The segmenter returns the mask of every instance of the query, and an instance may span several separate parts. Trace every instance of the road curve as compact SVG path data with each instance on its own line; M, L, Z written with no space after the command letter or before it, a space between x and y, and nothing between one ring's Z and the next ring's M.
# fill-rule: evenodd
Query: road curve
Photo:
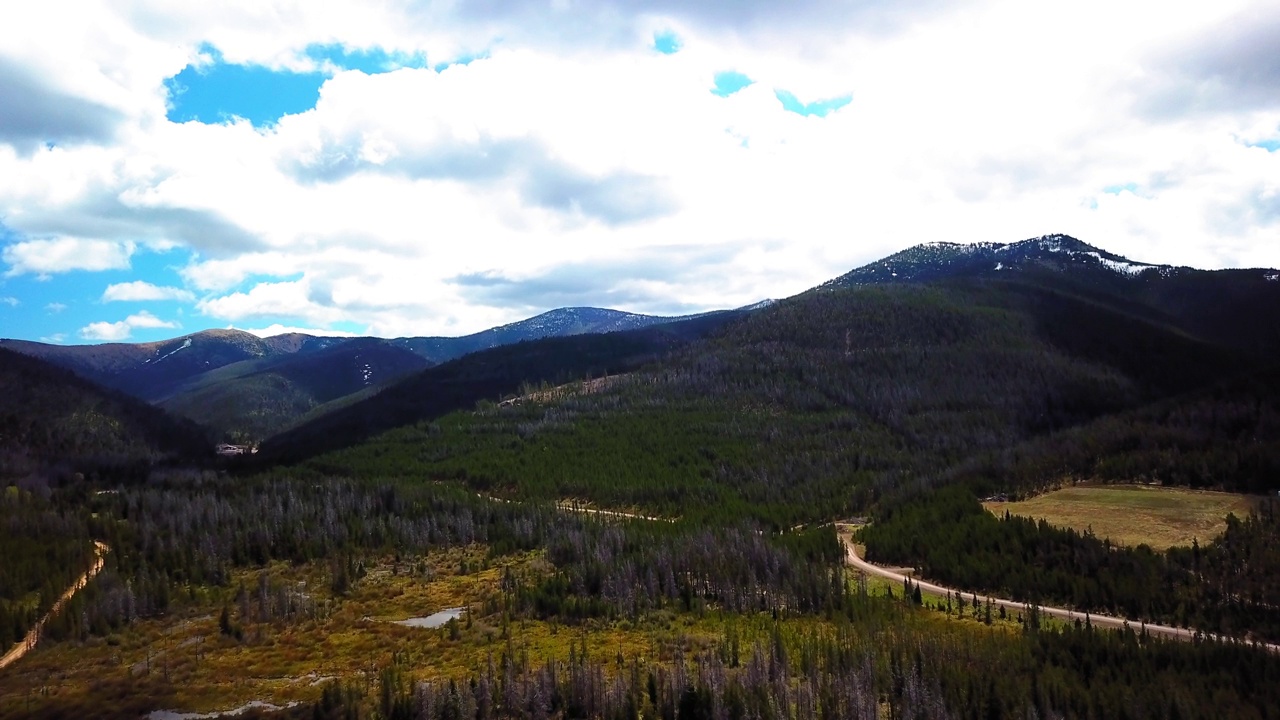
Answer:
M864 573L901 583L908 580L922 590L941 595L952 593L969 599L976 595L981 603L990 602L993 606L1020 611L1027 609L1028 603L961 591L905 575L887 568L870 563L859 556L849 536L843 532L840 536L845 545L848 563ZM1038 610L1043 614L1069 621L1089 622L1095 627L1119 629L1130 626L1136 633L1145 628L1147 633L1185 641L1192 641L1198 634L1196 630L1132 621L1124 618L1083 612L1062 608L1039 605ZM1269 643L1258 643L1272 653L1280 653L1280 645ZM1201 637L1214 638L1219 636L1200 632Z
M110 550L109 546L99 541L95 541L96 551L95 563L71 585L63 593L48 612L33 626L24 638L13 646L0 660L0 670L22 658L37 645L42 631L49 619L59 612L72 597L100 572L104 565L106 555Z

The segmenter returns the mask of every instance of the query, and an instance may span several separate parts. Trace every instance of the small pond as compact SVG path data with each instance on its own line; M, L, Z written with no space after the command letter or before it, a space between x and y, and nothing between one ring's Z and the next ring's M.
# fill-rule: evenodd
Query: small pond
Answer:
M466 611L465 606L445 609L428 616L411 618L399 621L394 621L398 624L411 627L426 628L437 628L442 626L451 620L460 618Z
M278 706L271 703L255 700L235 709L224 711L218 711L206 713L190 713L167 710L156 710L147 715L148 720L210 720L216 718L238 716L255 709L264 712L274 712L295 707L298 703L292 702L284 706Z

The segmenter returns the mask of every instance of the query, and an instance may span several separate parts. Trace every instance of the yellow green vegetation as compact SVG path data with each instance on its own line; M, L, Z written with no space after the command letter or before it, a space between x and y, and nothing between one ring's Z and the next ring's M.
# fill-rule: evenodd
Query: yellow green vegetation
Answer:
M1098 538L1108 538L1114 543L1129 546L1145 544L1156 550L1177 546L1190 546L1195 539L1203 545L1225 530L1225 517L1231 513L1244 518L1255 507L1256 498L1244 495L1177 488L1138 486L1101 486L1081 485L1057 490L1018 502L986 502L983 507L1000 516L1005 513L1038 519L1043 518L1052 525L1071 528L1083 532L1090 529Z
M670 662L678 653L690 658L715 646L731 623L745 644L768 636L773 620L768 614L729 620L718 612L653 611L635 619L589 620L573 626L550 621L513 618L504 608L502 578L533 578L554 571L538 552L488 560L486 548L472 545L417 558L384 558L369 566L342 597L331 592L333 567L325 562L294 566L284 563L238 573L229 588L201 588L189 594L195 601L164 619L138 621L122 634L43 646L6 671L0 684L0 718L38 713L41 707L83 711L85 717L107 709L116 714L143 713L159 708L190 712L223 711L257 700L278 704L317 701L326 680L334 678L376 687L380 670L394 663L410 669L413 680L465 679L506 654L533 665L569 658L572 652L610 661ZM273 594L288 593L306 608L292 618L258 618L260 587ZM395 622L457 607L469 608L468 614L440 628L408 627ZM796 627L812 625L820 621L805 617L788 622Z
M695 611L655 610L634 618L596 619L573 625L514 617L504 609L503 579L529 580L555 571L537 551L493 560L480 545L417 557L383 558L361 569L344 596L332 593L334 567L331 563L285 564L237 573L228 588L196 588L185 608L162 619L140 620L119 634L45 645L5 672L0 687L0 718L39 714L43 708L60 712L143 714L156 708L192 712L226 711L256 700L280 705L315 702L330 678L376 689L381 670L393 664L407 669L412 680L466 679L508 655L529 666L587 656L617 669L670 663L710 652L731 637L735 654L782 631L787 638L810 638L837 633L837 624L821 616L774 617L769 613L735 615L704 608ZM1006 633L1018 627L1012 618L983 629L979 612L969 608L959 616L942 614L946 599L926 595L927 612L911 613L914 622L961 631ZM259 618L258 599L262 592L290 595L305 608L292 618ZM395 622L457 607L469 608L469 615L438 628L408 627ZM876 596L901 589L874 579L863 588Z

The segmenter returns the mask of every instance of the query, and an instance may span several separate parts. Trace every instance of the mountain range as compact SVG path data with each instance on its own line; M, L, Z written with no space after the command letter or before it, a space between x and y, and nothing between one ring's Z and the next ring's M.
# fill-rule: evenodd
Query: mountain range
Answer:
M444 705L476 688L475 707L547 714L545 698L614 672L613 642L651 649L676 624L712 618L727 634L709 644L693 674L736 689L720 708L757 696L757 715L834 713L942 718L953 701L957 717L1262 717L1276 705L1272 643L1280 641L1280 504L1266 501L1280 486L1280 273L1265 269L1209 271L1132 262L1062 235L1006 244L917 246L775 303L611 331L610 311L563 310L516 330L496 328L467 353L441 360L442 344L205 332L150 345L47 350L70 367L0 348L0 532L0 647L22 637L66 585L109 548L102 573L44 626L41 649L8 674L35 688L61 665L98 667L87 688L34 697L40 716L138 715L171 705L178 683L221 693L236 678L306 676L311 667L237 670L248 653L277 644L335 677L315 706L280 711L331 717L342 696L380 698L385 717ZM1182 486L1182 493L1117 487L1098 495L1148 496L1101 511L1145 530L1151 506L1204 495L1184 488L1227 491L1243 516L1211 524L1178 511L1172 522L1197 528L1198 544L1161 550L986 509L980 498L1035 495L1078 482ZM431 673L478 658L509 620L554 645L554 627L572 628L584 652L538 673L569 679L519 697L505 691L522 683L495 675L395 690L423 657L439 658ZM657 715L714 716L679 675L680 648L673 666L653 652L634 661L630 694ZM482 570L497 581L449 602L477 615L427 634L356 619L406 612ZM910 568L950 589L927 595L905 577L872 591L845 566L855 541L870 562ZM378 672L379 692L346 692L387 658L387 642L429 649ZM888 668L849 681L869 690L857 706L829 702L835 683L857 666ZM1041 625L1038 606L1091 612L1095 623ZM260 441L256 452L222 458L212 452L218 437ZM739 683L784 678L775 702ZM1185 643L1150 634L1158 624L1196 634ZM738 627L757 643L746 663L737 661ZM150 402L89 380L91 374L146 395ZM607 657L589 662L586 646L605 638ZM941 700L893 706L925 688ZM843 518L865 518L852 537L838 535ZM846 645L813 646L809 636L850 637ZM644 687L673 688L661 710ZM137 675L154 651L165 672ZM33 702L17 689L0 707ZM587 700L560 713L592 716ZM626 635L646 625L658 635Z
M377 394L263 442L262 461L304 464L327 475L459 479L478 492L547 499L581 497L608 507L633 507L680 515L749 516L778 528L868 507L879 499L958 480L991 491L1079 477L1189 483L1197 486L1258 491L1280 486L1273 475L1257 475L1280 456L1280 387L1272 380L1280 353L1280 283L1273 269L1208 271L1135 263L1064 236L1048 236L1003 246L924 245L855 270L844 277L753 312L718 318L664 348L652 343L648 354L594 345L599 357L617 359L607 371L627 373L603 389L571 385L557 394L515 390L524 381L557 383L603 369L571 365L581 348L547 340L477 353L416 374ZM473 401L512 393L534 400L478 410ZM602 343L611 336L582 336L580 342ZM653 341L622 333L638 346Z
M88 380L157 405L199 423L224 439L245 442L260 440L335 402L369 393L405 375L484 349L543 338L622 331L693 319L704 316L660 317L606 309L576 307L556 309L519 322L460 337L352 338L322 337L293 333L264 338L234 329L212 329L160 342L61 346L20 340L1 340L2 347L57 364Z
M1207 271L1132 261L1064 235L1048 235L1013 243L964 245L942 242L919 245L858 268L791 299L737 310L674 318L649 316L595 308L565 308L460 338L335 338L293 334L261 338L237 330L210 330L155 343L60 346L14 340L0 341L0 346L55 364L110 390L122 392L201 424L214 439L264 443L264 456L297 460L327 449L357 444L385 430L431 419L482 400L510 396L531 385L564 383L591 374L630 372L665 358L695 355L731 368L765 344L790 343L784 354L814 343L831 330L813 324L821 314L847 331L833 342L849 358L919 347L939 347L936 332L956 334L991 322L1003 352L1031 352L1026 367L1068 379L1077 369L1085 385L1112 373L1127 407L1202 387L1216 376L1233 376L1270 363L1280 350L1280 272L1268 269ZM1095 409L1044 421L1022 418L1018 422L1072 423L1123 407L1103 402ZM1057 409L1096 401L1060 388ZM752 328L767 327L780 335L770 340L752 335ZM778 328L770 318L791 317L797 328ZM910 392L920 392L926 378L912 376ZM888 319L866 325L868 312ZM864 377L884 377L883 368Z

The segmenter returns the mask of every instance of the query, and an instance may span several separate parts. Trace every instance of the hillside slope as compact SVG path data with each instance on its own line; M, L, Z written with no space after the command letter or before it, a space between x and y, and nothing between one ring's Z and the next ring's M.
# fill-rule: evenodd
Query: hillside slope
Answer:
M961 279L1024 282L1068 292L1155 323L1168 324L1200 339L1249 352L1260 359L1280 351L1280 329L1271 321L1280 314L1280 271L1269 269L1235 269L1211 271L1134 261L1064 235L1048 235L1007 244L989 243L966 245L945 242L921 244L856 269L819 286L819 291L879 284L915 284Z
M0 481L20 478L33 474L52 474L56 479L76 473L119 480L144 478L148 467L156 463L210 457L213 446L194 424L124 395L98 387L65 369L0 347L0 459Z
M98 384L153 402L168 396L178 387L205 373L239 362L276 357L322 349L336 343L335 339L289 334L264 339L243 331L214 329L159 342L63 346L15 340L0 340L0 346L54 363Z
M672 317L644 315L608 309L585 307L572 307L553 310L528 319L461 337L423 337L399 338L391 342L401 347L409 349L434 363L443 363L470 353L519 342L546 338L632 330L698 318L709 314Z
M636 330L599 334L582 334L515 343L471 354L428 369L389 386L373 396L351 404L273 437L263 444L259 462L296 462L331 450L355 445L386 430L430 420L460 408L471 408L480 400L495 401L518 392L522 387L564 383L585 378L631 371L707 334L737 318L743 313L727 312Z
M159 402L160 407L193 420L229 441L252 442L271 436L324 405L354 394L384 386L400 378L430 366L429 362L413 352L376 338L356 338L310 352L239 362L199 376Z
M1248 373L1255 365L1239 353L1072 294L1024 282L957 280L929 284L874 285L801 295L748 316L597 393L449 415L430 425L407 426L386 415L380 428L402 428L317 461L317 467L362 475L459 478L481 491L545 498L584 497L611 507L639 507L670 514L747 514L779 526L865 510L878 496L942 480L960 463L1034 438L1207 385L1224 373Z
M357 401L372 389L424 368L479 351L537 339L638 329L705 316L661 317L591 307L560 308L532 318L461 337L409 337L390 340L375 338L319 337L295 333L263 338L239 330L208 330L160 342L64 346L16 340L0 340L0 346L52 362L94 382L159 405L207 426L214 435L241 442L254 442L331 409Z

